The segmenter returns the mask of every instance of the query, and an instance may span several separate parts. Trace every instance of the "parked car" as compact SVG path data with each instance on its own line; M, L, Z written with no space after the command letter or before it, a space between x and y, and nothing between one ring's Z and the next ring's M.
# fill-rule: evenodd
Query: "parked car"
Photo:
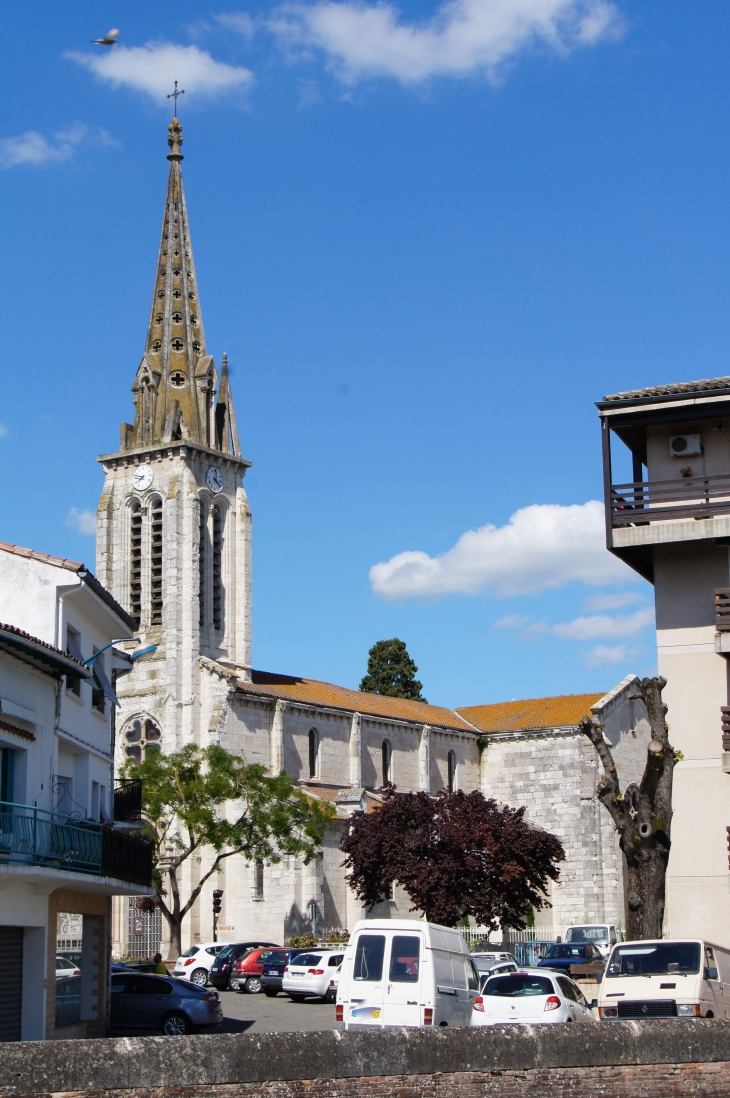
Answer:
M259 994L263 989L261 980L264 970L264 965L261 960L262 954L268 950L260 948L246 952L239 960L233 962L230 977L230 988L239 993Z
M64 956L56 955L56 980L80 976L81 972L80 968Z
M260 962L264 968L261 977L262 990L269 997L275 997L282 989L283 974L286 967L294 957L307 952L311 952L311 946L307 949L299 948L298 949L284 948L265 950L260 954Z
M254 941L228 944L224 946L214 959L209 972L209 982L219 990L226 990L229 986L231 971L234 963L242 958L253 949L268 947L275 947L275 943L258 940Z
M616 944L610 956L599 992L599 1011L601 1019L619 1019L665 1017L701 1017L730 1018L730 950L699 939L681 940L664 939L635 941Z
M518 971L519 966L512 962L498 962L489 969L485 971L479 970L480 988L483 991L486 981L495 975L505 974Z
M548 968L564 972L569 975L571 965L600 964L604 962L598 949L589 943L554 943L549 948L545 957L537 964L536 968Z
M567 927L564 937L565 943L577 943L588 942L597 948L603 959L607 958L610 951L617 941L617 934L615 925L607 924L587 924Z
M511 1023L534 1024L547 1024L577 1022L595 1022L590 1005L577 985L565 975L540 969L532 969L493 977L487 980L481 994L473 1003L471 1026L480 1026Z
M81 975L57 979L55 995L55 1027L61 1027L78 1023L80 1019L81 1005Z
M470 954L479 972L484 972L490 971L497 963L513 963L515 967L519 967L516 959L512 953L508 952L492 951L494 952L481 952Z
M284 970L282 982L282 987L292 1001L299 1002L308 997L319 997L326 1001L334 1001L330 988L330 981L341 964L344 956L343 947L336 950L318 949L299 954L291 960Z
M205 987L208 981L210 970L218 954L226 947L225 943L204 943L191 946L183 955L177 958L173 972L173 976L189 980L201 987Z
M337 992L335 1028L354 1029L364 1026L469 1026L472 1014L472 1005L479 993L479 975L466 942L458 930L415 920L398 919L382 920L369 919L357 922L344 954Z
M174 1036L197 1032L201 1028L213 1028L224 1020L220 997L216 991L207 991L196 984L186 980L132 972L114 974L111 979L110 1014L110 1025L113 1030L136 1029L158 1029L163 1035Z

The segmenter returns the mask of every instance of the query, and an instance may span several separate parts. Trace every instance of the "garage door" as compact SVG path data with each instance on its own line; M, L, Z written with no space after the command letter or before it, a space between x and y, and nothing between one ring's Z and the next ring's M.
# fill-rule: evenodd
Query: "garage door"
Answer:
M23 927L0 926L0 972L3 976L0 980L0 1041L19 1041L21 1037L22 969L23 935Z

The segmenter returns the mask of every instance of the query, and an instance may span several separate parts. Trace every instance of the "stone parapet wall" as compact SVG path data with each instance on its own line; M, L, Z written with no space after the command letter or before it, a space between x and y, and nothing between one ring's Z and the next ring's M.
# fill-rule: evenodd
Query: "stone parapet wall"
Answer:
M252 1095L275 1098L496 1098L550 1093L551 1098L594 1092L609 1098L730 1098L730 1023L711 1020L676 1020L567 1026L509 1027L451 1030L391 1030L356 1033L321 1032L199 1036L182 1039L155 1037L110 1040L6 1044L0 1057L0 1098L45 1095L99 1098L223 1098Z

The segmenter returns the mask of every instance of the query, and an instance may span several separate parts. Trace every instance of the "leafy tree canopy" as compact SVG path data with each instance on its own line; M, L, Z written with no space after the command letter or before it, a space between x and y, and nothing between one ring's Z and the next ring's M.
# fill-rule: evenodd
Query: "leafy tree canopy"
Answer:
M309 861L322 840L326 826L335 813L331 805L311 799L298 789L285 772L271 777L263 766L249 764L216 744L203 749L191 744L170 755L150 751L139 765L129 760L121 770L124 777L142 780L143 812L148 835L155 848L155 882L159 906L170 928L173 950L180 952L181 925L207 880L217 871L222 860L239 853L249 861L278 862L283 854L300 856ZM212 852L212 859L185 900L181 895L181 867L192 854L205 848Z
M366 675L361 679L360 690L381 695L411 699L426 702L425 698L421 695L422 683L415 679L418 669L408 653L405 643L397 638L377 642L370 648Z
M391 884L398 881L413 902L413 910L423 911L429 921L454 927L466 916L472 916L478 925L494 929L524 927L530 904L536 911L550 905L545 896L550 882L559 879L557 864L566 858L559 838L524 821L524 808L501 807L478 792L441 792L434 797L424 792L404 794L388 789L382 807L372 813L355 812L341 841L351 889L370 910L383 899Z

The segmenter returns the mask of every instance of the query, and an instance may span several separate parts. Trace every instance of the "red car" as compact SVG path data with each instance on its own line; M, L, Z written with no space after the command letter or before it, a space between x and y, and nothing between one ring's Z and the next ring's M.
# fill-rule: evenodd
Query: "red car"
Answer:
M253 949L243 957L234 962L231 971L229 986L237 992L241 993L245 991L252 994L259 994L262 990L261 976L265 968L261 960L261 955L273 948L269 947Z

